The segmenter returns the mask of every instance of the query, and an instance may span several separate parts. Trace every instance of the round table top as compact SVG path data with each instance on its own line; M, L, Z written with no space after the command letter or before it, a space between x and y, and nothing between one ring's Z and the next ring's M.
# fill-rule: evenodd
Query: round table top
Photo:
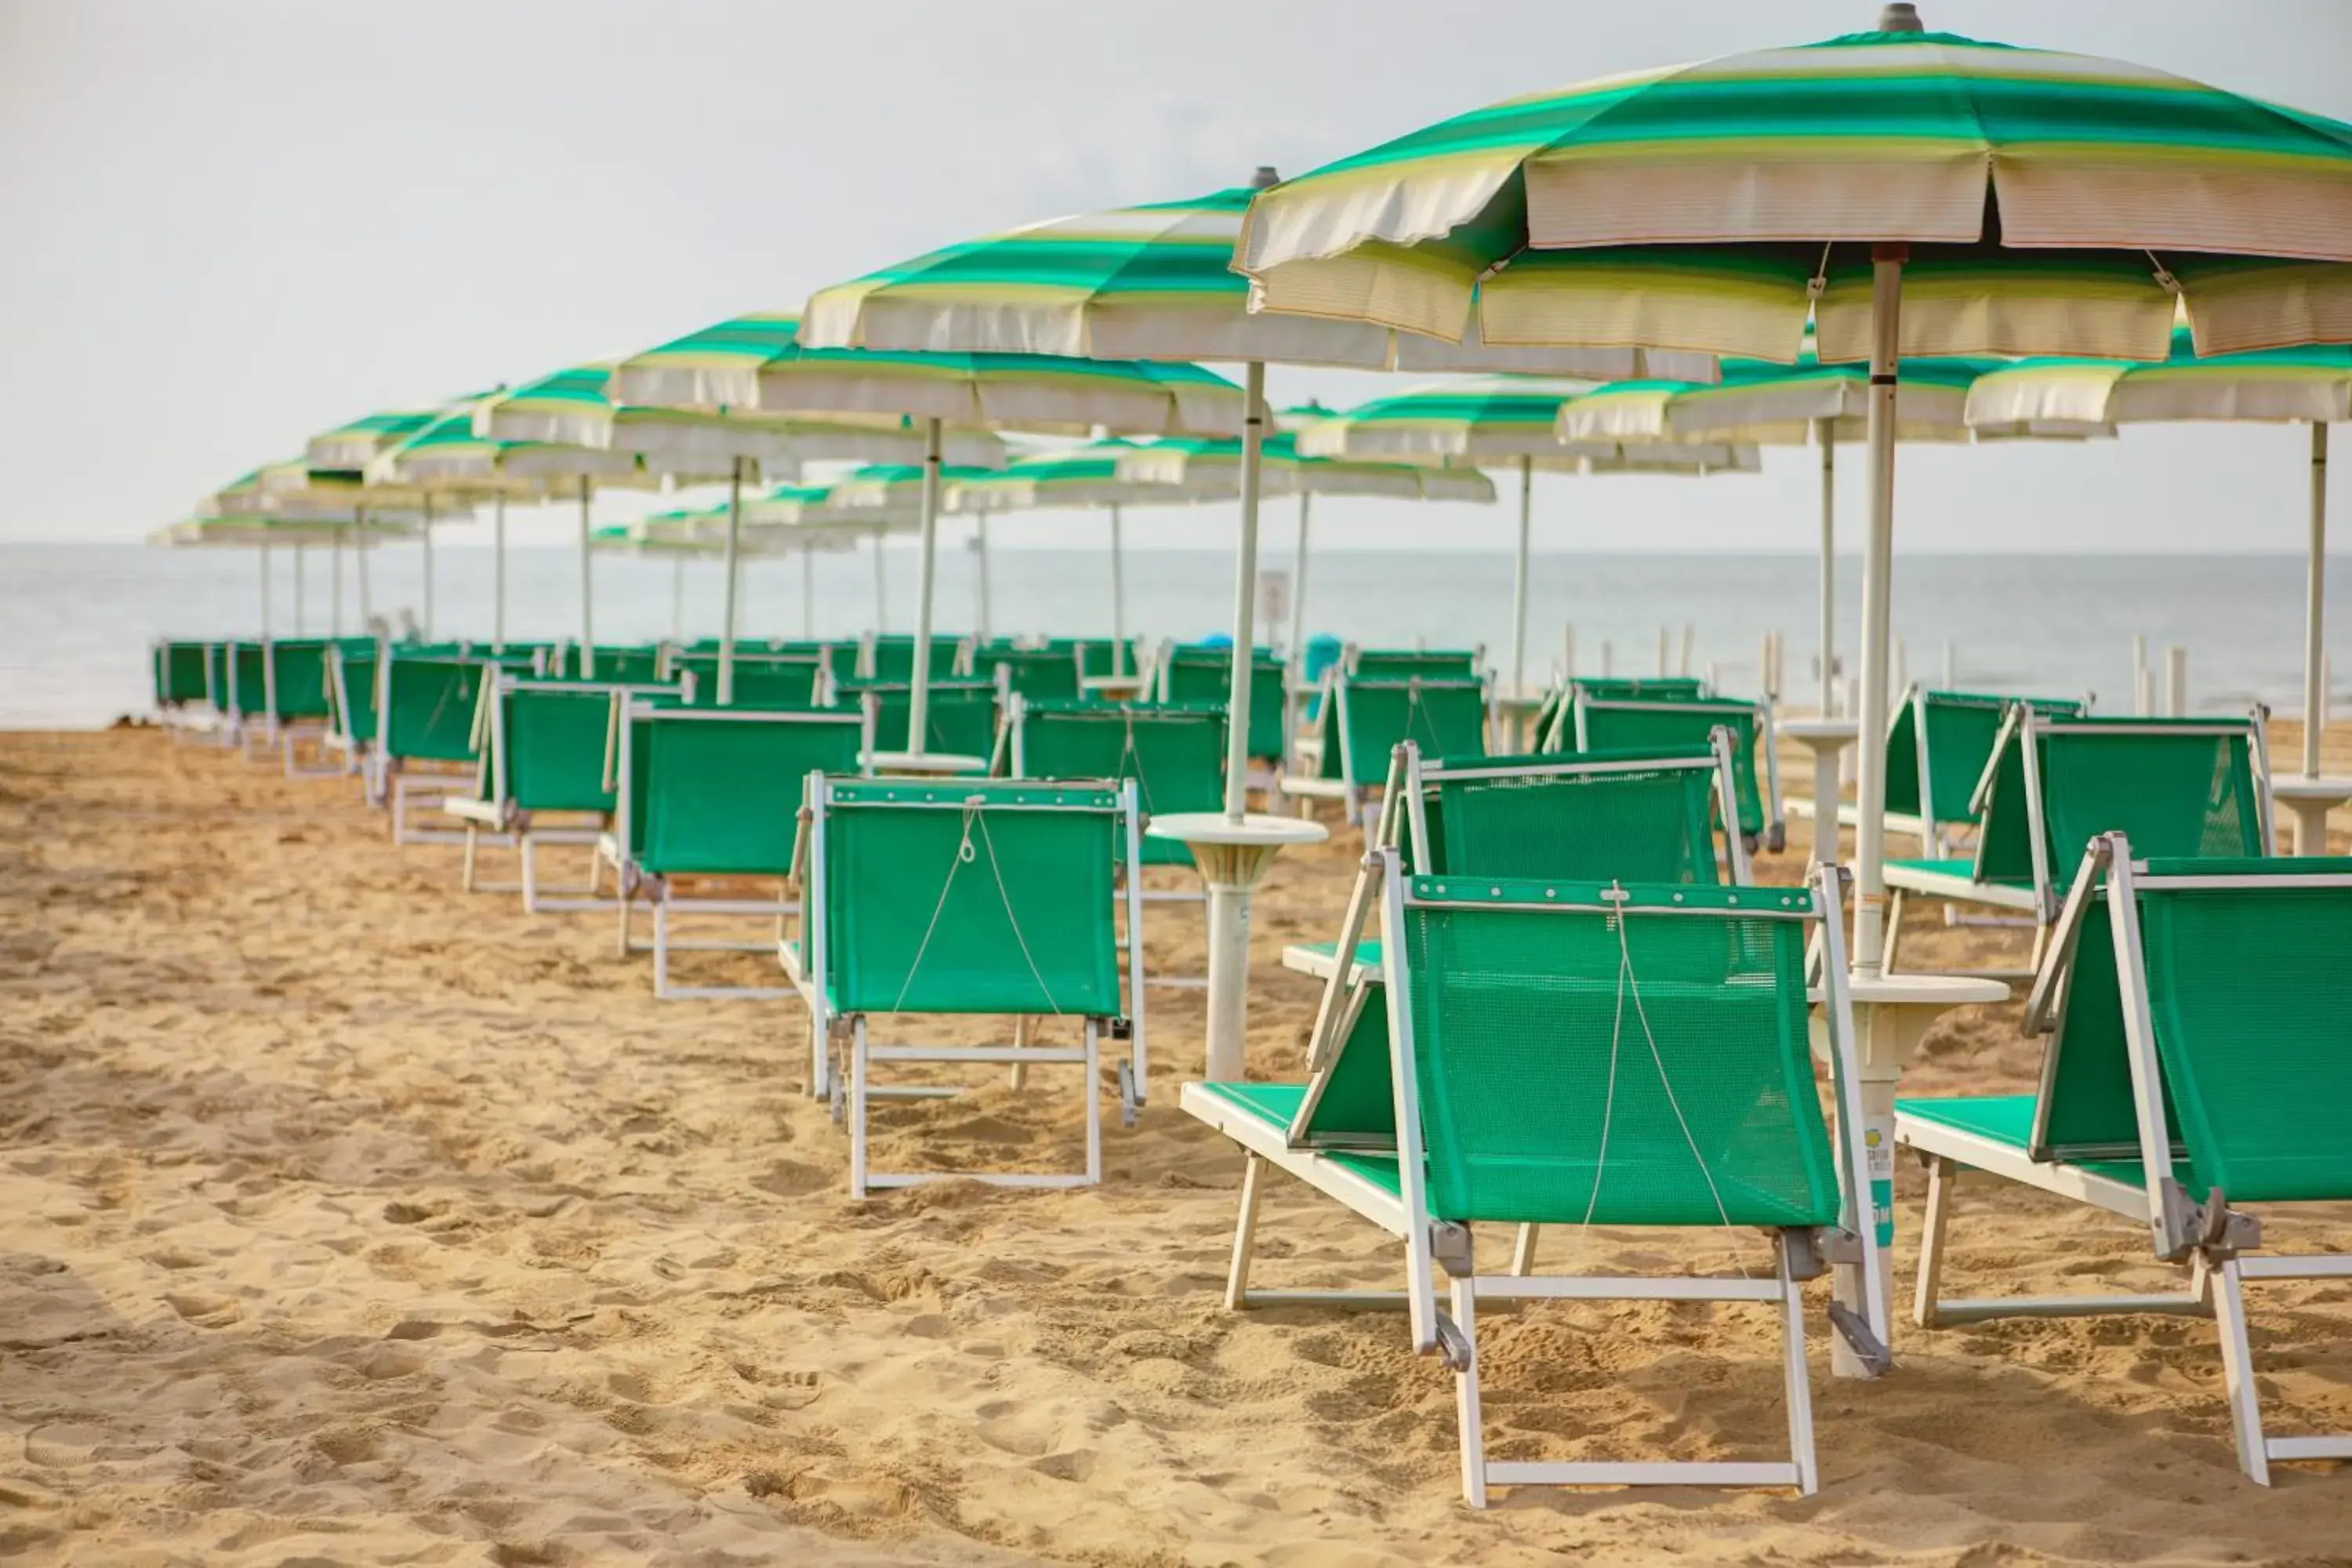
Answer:
M1859 721L1852 718L1813 718L1775 721L1774 731L1776 734L1808 743L1819 742L1843 744L1853 742L1859 735Z
M2273 797L2290 800L2352 800L2352 778L2335 776L2286 775L2273 777L2269 782Z
M1152 818L1146 831L1148 836L1192 844L1276 847L1325 842L1330 837L1328 828L1304 818L1248 813L1237 820L1222 812L1161 815Z
M1080 684L1084 690L1096 690L1139 689L1146 684L1146 678L1139 673L1111 674L1081 677Z
M989 759L977 756L946 753L892 752L867 752L866 760L877 773L927 775L949 775L976 773L987 767Z
M1871 1005L1918 1005L1941 1009L1963 1005L1995 1004L2009 1000L2012 991L2007 983L1980 976L1926 973L1905 973L1870 977L1853 976L1849 980L1849 992L1854 1004Z

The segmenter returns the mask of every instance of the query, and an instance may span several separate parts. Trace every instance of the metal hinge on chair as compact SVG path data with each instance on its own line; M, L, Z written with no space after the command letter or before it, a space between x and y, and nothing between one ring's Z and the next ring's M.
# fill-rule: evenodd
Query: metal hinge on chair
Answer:
M1133 1037L1133 1026L1131 1018L1125 1016L1114 1016L1108 1020L1108 1037L1116 1041L1130 1041Z
M1474 1364L1474 1350L1469 1340L1448 1313L1440 1310L1435 1318L1436 1352L1448 1369L1458 1373L1468 1372Z
M1855 1354L1872 1376L1884 1375L1893 1368L1892 1352L1880 1341L1862 1316L1843 1303L1832 1301L1828 1305L1828 1318L1833 1329Z
M2224 1193L2219 1188L2210 1189L2208 1202L2192 1209L2190 1216L2195 1250L2205 1257L2209 1263L2217 1264L2244 1250L2258 1248L2262 1243L2262 1226L2259 1217L2229 1209Z
M1131 1061L1122 1061L1117 1065L1116 1073L1120 1100L1122 1126L1130 1129L1137 1125L1142 1095L1139 1085L1136 1082Z
M1433 1261L1453 1278L1471 1278L1475 1274L1473 1238L1467 1226L1455 1222L1433 1221L1430 1227L1430 1249Z

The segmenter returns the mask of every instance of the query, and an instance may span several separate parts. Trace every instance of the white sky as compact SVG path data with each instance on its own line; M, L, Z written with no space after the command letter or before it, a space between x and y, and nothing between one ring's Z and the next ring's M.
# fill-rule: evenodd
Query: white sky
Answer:
M1554 82L1869 26L1878 0L1196 0L1174 8L1115 0L901 0L891 5L709 0L0 0L0 541L130 539L184 513L201 494L342 419L641 348L745 310L796 308L813 289L942 243L1070 210L1185 196L1243 179L1261 162L1292 172L1478 104ZM1900 538L1912 550L2302 549L2305 438L2299 429L2157 426L2098 447L1906 449ZM1924 0L1932 27L2131 59L2352 120L2352 5L2341 0ZM1759 479L1547 481L1539 539L1550 548L1811 549L1817 521L1811 455L1780 451ZM1329 542L1507 547L1508 507L1475 513L1367 502L1320 509ZM1133 532L1191 546L1229 542L1231 509L1161 513ZM1379 378L1276 368L1276 399L1358 400ZM1045 517L998 531L1005 545L1092 537L1085 520ZM1847 517L1860 505L1859 455L1845 465Z

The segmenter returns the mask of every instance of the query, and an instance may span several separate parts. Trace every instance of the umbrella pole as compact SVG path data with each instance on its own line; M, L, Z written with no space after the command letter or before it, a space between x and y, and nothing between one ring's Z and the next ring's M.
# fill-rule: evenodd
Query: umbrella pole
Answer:
M1525 647L1528 617L1532 506L1532 456L1521 456L1520 504L1514 584L1510 695L1515 699L1524 694Z
M1864 543L1858 733L1856 888L1851 961L1856 976L1874 979L1881 973L1885 897L1885 804L1892 542L1895 489L1896 395L1903 247L1881 246L1874 252L1872 331L1868 416L1870 518Z
M305 632L305 618L304 546L298 544L293 547L293 635L299 638Z
M583 678L593 678L594 673L594 646L593 631L592 513L593 480L583 474L580 480L578 531L581 646L582 651L580 672Z
M269 545L265 542L259 547L258 554L259 569L259 605L260 636L266 641L270 637L272 577Z
M803 543L799 552L801 573L801 635L803 641L814 640L814 552L812 546Z
M433 518L431 500L428 495L425 501L420 534L423 554L422 627L425 639L429 643L434 639L435 608L435 576L433 542Z
M941 420L934 415L925 420L925 447L920 501L919 580L914 633L907 752L919 757L924 753L928 727L929 657L932 626L936 549L941 481Z
M977 635L983 643L991 637L992 608L988 519L984 512L975 518L975 550L977 557Z
M1125 619L1125 580L1123 552L1123 524L1120 506L1114 504L1109 509L1109 525L1112 593L1111 617L1113 641L1112 675L1126 675L1127 640Z
M500 493L494 500L494 583L493 651L503 651L506 639L507 619L507 553L506 498Z
M2305 778L2319 777L2321 743L2325 723L2326 696L2324 673L2324 605L2328 426L2315 419L2311 426L2311 466L2302 772ZM2324 851L2315 844L2307 851L2315 855ZM2296 845L2297 853L2305 852L2303 845Z
M1834 642L1835 439L1833 419L1822 418L1815 422L1815 438L1821 453L1821 513L1819 634L1820 663L1819 678L1820 696L1819 717L1828 719L1833 711L1834 680Z
M672 561L670 639L674 643L683 643L684 589L684 556L673 556Z
M1299 513L1295 548L1291 610L1286 652L1292 665L1289 679L1293 684L1303 682L1306 677L1305 654L1305 615L1311 526L1311 492L1302 488L1299 497Z
M718 700L721 705L730 704L733 697L734 651L738 613L742 486L744 459L740 454L732 460L728 525L724 561L724 593L717 680ZM675 568L682 574L682 559Z
M1256 584L1264 426L1265 362L1250 361L1245 371L1244 440L1239 504L1239 533L1234 589L1234 637L1228 712L1229 733L1223 806L1228 819L1238 824L1245 815L1251 690L1254 661L1254 616Z
M343 633L343 557L344 539L339 531L331 542L331 600L330 636L340 638Z
M875 600L875 632L877 636L887 633L887 576L883 548L885 541L883 532L877 528L872 535Z
M365 529L365 513L362 512L362 530L354 539L354 574L360 630L363 634L367 633L373 621L368 558L368 540Z

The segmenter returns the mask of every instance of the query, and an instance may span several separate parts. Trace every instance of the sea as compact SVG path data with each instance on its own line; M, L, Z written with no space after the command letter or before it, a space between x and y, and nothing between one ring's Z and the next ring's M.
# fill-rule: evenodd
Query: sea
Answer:
M1976 690L2095 695L2102 710L2132 710L2135 638L2158 671L2168 647L2184 648L2189 708L2216 712L2259 700L2292 714L2301 702L2305 562L2288 554L1898 556L1892 611L1903 676ZM98 727L151 709L150 647L156 638L255 636L264 624L258 554L238 551L162 552L130 544L0 544L0 728ZM1758 691L1766 634L1780 634L1782 700L1810 709L1816 689L1819 561L1798 553L1539 553L1531 565L1528 679L1549 679L1570 655L1580 673L1710 672L1726 691ZM1486 647L1489 666L1507 671L1513 561L1503 552L1333 549L1314 555L1305 583L1305 629L1375 646ZM747 563L738 626L744 637L850 637L869 629L911 630L918 575L915 551L903 542L854 552ZM988 563L988 630L1107 636L1112 628L1110 565L1098 550L999 546ZM721 595L719 564L604 555L594 562L590 613L600 643L716 635ZM1229 632L1234 598L1231 556L1213 550L1146 549L1127 555L1127 625L1131 636L1188 639ZM338 594L331 552L306 551L298 591L293 552L278 549L270 561L268 624L279 636L360 630L361 587L347 554ZM531 547L509 552L506 636L531 639L580 635L579 559L564 548ZM496 629L492 552L444 545L435 552L429 622L435 637L488 638ZM370 552L366 608L396 628L428 621L422 550L409 543ZM937 626L959 634L981 627L981 563L969 550L948 550L938 565ZM1859 560L1837 562L1839 667L1851 671L1858 622ZM1299 587L1284 550L1257 584L1279 638ZM2352 606L2330 634L2331 664L2352 680Z

